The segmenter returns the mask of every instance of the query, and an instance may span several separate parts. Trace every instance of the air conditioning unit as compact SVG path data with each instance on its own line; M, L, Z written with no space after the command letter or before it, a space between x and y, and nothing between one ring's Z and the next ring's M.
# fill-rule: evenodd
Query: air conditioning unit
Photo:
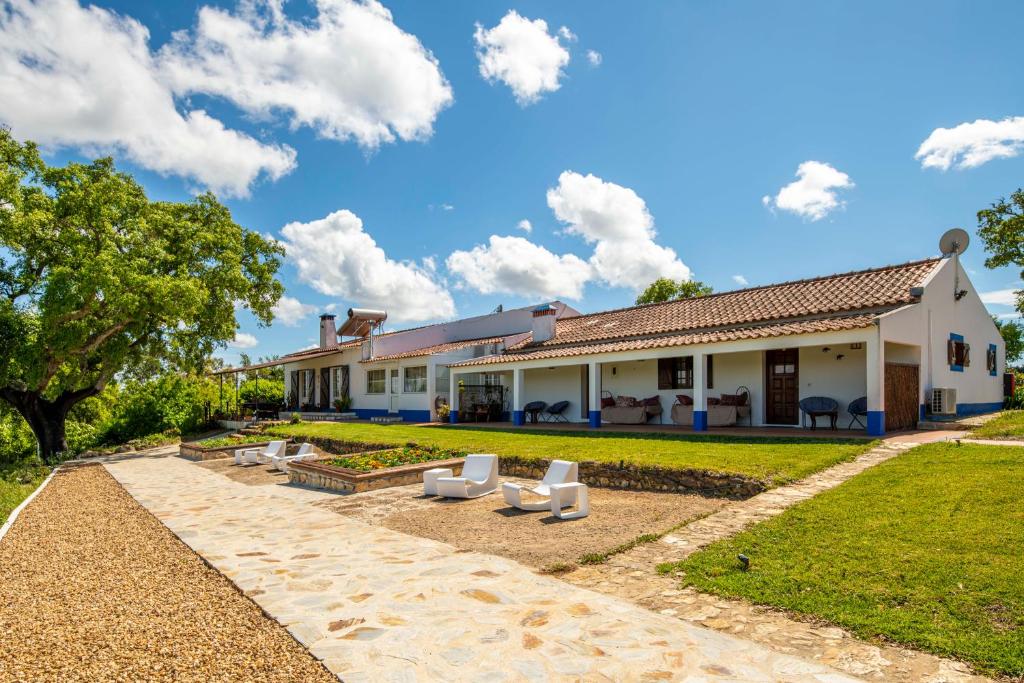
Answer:
M956 414L956 398L957 396L955 388L932 388L929 404L930 412L937 415L945 415Z

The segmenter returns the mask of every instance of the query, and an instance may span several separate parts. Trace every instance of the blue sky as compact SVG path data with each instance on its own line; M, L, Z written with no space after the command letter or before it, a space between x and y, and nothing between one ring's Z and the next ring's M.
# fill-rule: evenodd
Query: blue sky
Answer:
M356 41L329 39L323 44L341 61L351 52L375 65L372 77L317 68L284 50L251 70L277 93L240 88L200 41L199 8L276 38L318 28L319 12L350 7L348 0L286 3L275 19L273 3L248 10L235 4L99 2L104 11L78 12L75 3L10 1L21 24L0 20L0 45L19 28L19 46L0 49L0 78L18 58L21 78L43 78L26 70L36 49L68 52L56 66L99 90L131 83L128 95L97 100L65 122L32 107L66 107L65 79L18 104L0 104L0 120L47 144L54 164L108 150L159 199L185 199L199 187L217 182L238 223L295 244L280 273L298 318L261 330L245 312L240 317L242 343L253 356L290 352L316 341L316 314L332 304L339 314L379 294L404 325L539 301L553 293L586 311L628 305L647 275L690 273L720 290L759 284L912 260L936 254L938 235L953 225L976 231L975 212L1024 183L1024 102L1019 70L1024 54L1019 32L1024 6L1013 2L846 3L840 2L447 3L385 2L390 15ZM190 131L169 151L154 154L146 141L166 112L147 109L166 91L179 115L197 109L251 141L224 156L263 170L248 178L202 171L222 153L216 138L191 150L198 133ZM998 292L1020 286L1015 269L986 270L979 239L963 259L979 292ZM133 50L93 60L84 37L92 31L103 45L131 33L128 16L150 32ZM348 106L381 118L393 141L368 141L347 128ZM355 279L373 242L382 250L374 292L359 291ZM318 121L304 121L318 105L311 93L336 91L341 95ZM304 93L280 105L292 78L306 82ZM212 33L243 54L246 36ZM404 138L393 121L412 118L418 130ZM119 109L138 92L142 103L126 112ZM104 106L119 127L104 130ZM494 237L517 239L477 251ZM401 69L388 67L397 50L404 55ZM1013 306L991 304L994 313L1009 313ZM228 348L223 355L232 363L240 349ZM325 274L325 263L347 266ZM480 73L489 58L491 79ZM172 32L183 32L171 51Z

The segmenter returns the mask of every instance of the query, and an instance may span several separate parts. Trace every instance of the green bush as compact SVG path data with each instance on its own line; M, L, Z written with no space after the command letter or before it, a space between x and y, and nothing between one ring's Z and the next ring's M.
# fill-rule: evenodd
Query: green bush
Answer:
M283 380L277 380L260 378L258 385L258 394L255 379L247 379L239 386L239 397L242 402L255 402L253 401L280 403L284 403L284 384Z
M0 402L0 463L18 463L34 457L36 453L36 442L30 428L21 415L4 403Z

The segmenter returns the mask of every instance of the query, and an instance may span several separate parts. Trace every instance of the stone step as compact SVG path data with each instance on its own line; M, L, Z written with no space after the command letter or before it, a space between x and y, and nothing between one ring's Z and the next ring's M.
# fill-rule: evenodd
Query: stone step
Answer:
M370 418L371 422L379 424L388 424L399 423L404 421L402 417L398 416L392 416L375 416Z

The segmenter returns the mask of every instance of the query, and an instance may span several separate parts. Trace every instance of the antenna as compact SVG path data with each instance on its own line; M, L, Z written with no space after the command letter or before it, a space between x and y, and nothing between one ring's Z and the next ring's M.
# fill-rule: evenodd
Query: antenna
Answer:
M943 256L953 256L955 272L954 279L954 288L953 295L955 301L958 301L966 295L966 290L960 289L959 274L959 255L967 250L970 240L969 235L965 230L958 228L953 228L946 231L939 240L939 247Z

